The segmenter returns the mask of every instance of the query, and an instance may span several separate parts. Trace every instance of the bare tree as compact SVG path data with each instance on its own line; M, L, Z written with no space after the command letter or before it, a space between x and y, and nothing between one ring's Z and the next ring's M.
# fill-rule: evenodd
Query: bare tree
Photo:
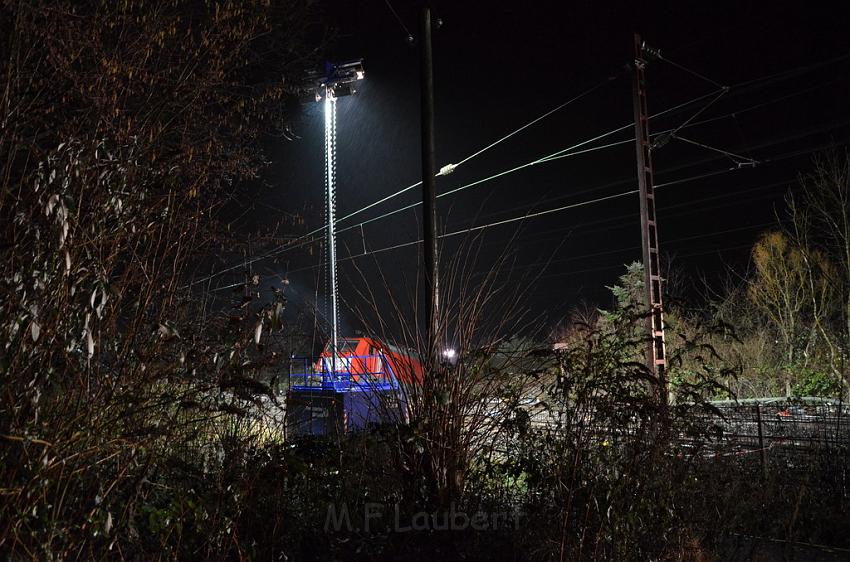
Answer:
M835 379L841 383L850 399L850 297L850 152L845 152L843 156L833 153L816 159L814 172L800 177L802 193L798 196L789 195L787 201L791 222L789 231L799 248L805 267L807 287L813 315L813 323L827 350L829 368Z

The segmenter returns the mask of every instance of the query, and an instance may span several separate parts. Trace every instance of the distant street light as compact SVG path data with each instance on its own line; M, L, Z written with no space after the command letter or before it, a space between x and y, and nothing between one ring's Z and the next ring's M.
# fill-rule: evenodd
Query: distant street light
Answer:
M444 348L441 353L442 357L442 362L444 366L453 366L457 363L458 357L457 351L453 348Z

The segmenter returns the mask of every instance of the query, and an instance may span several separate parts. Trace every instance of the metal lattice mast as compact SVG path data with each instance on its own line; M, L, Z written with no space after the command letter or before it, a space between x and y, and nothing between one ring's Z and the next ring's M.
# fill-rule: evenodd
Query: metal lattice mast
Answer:
M325 130L325 187L327 236L328 284L328 292L330 299L331 351L331 358L332 373L336 373L336 367L338 344L337 282L335 226L336 174L336 100L331 89L327 87L324 104Z
M636 135L637 165L641 218L643 260L645 280L646 301L649 307L649 314L646 321L649 338L646 354L647 366L656 377L658 386L657 391L659 399L666 403L668 397L665 342L662 297L662 279L660 273L660 265L659 244L654 193L653 170L651 154L652 148L648 127L648 118L645 73L646 61L644 57L645 47L639 35L635 33L635 58L633 80L633 93Z

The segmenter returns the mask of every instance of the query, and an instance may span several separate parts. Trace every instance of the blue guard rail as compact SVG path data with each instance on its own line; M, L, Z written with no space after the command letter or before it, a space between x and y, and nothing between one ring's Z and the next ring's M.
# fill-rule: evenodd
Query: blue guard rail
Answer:
M357 356L338 356L336 362L336 369L334 370L331 357L321 357L319 361L304 357L289 359L289 375L290 389L298 391L331 390L338 392L385 390L398 389L398 382L391 364L383 354Z

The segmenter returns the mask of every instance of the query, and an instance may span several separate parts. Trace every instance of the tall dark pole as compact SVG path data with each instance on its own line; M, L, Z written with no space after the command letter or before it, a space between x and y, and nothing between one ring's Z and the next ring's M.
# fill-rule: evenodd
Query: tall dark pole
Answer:
M647 368L655 375L658 387L656 391L660 402L666 405L668 398L665 345L658 232L655 210L653 171L651 150L652 146L649 135L645 72L644 46L639 35L634 34L635 56L633 78L633 96L636 136L637 166L640 202L643 260L645 279L646 302L650 311L647 319L648 343L646 353Z
M438 354L439 312L439 287L438 246L436 204L436 173L434 123L434 94L431 31L431 16L430 7L423 7L420 29L421 45L420 77L421 89L421 148L423 195L423 237L426 284L429 294L429 301L427 321L429 357L433 359Z

